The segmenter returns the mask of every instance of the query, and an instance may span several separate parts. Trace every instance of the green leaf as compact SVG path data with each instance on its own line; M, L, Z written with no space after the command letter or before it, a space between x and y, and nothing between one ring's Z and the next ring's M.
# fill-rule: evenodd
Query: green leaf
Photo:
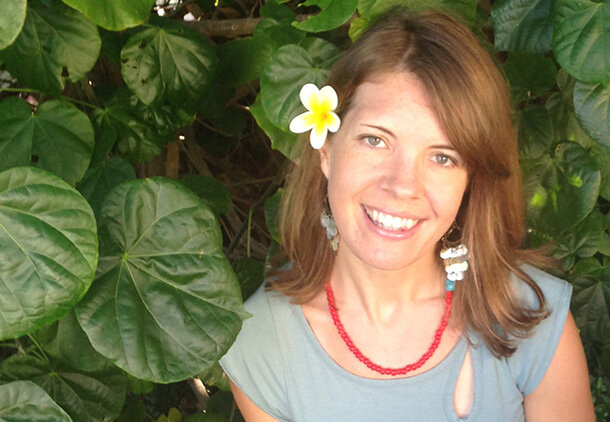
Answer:
M184 422L230 422L230 420L223 416L218 414L212 413L206 411L206 413L200 413L189 416Z
M544 153L549 151L550 147L554 140L553 123L550 112L543 105L529 105L519 112L519 144L520 152L524 157L533 158L538 158Z
M243 419L240 414L236 414L233 418L234 409L235 406L233 396L230 391L219 391L214 393L210 399L207 406L206 411L229 418L234 421L242 421Z
M592 257L600 248L604 233L603 226L603 217L599 211L594 211L584 220L575 227L557 238L556 241L556 248L553 254L555 258L560 259L565 270L569 270L574 264L577 257Z
M566 143L557 145L554 158L545 154L539 158L522 161L525 174L525 188L528 200L527 218L533 229L545 234L556 236L573 227L581 221L591 212L597 201L601 177L597 165L586 150L577 143Z
M215 364L208 368L197 376L205 385L209 386L213 386L218 388L224 391L230 391L230 385L228 377L224 373L221 366L217 362Z
M135 116L133 108L126 105L112 105L96 115L97 122L102 127L105 125L112 127L117 133L117 139L115 147L121 157L133 163L145 162L158 155L162 152L162 148L166 140L159 135L152 126L145 122L139 117Z
M74 184L82 178L89 164L93 150L94 140L93 126L87 116L70 103L64 101L52 100L41 105L33 116L24 100L10 98L0 103L0 123L4 130L4 135L0 135L0 149L11 150L7 163L0 164L0 168L30 163L30 155L34 154L38 157L37 165L61 177L69 183Z
M11 46L0 52L0 56L11 75L27 86L38 89L53 95L59 95L64 87L66 79L77 81L84 77L91 69L99 56L101 41L96 26L75 10L69 8L57 0L49 0L50 6L46 6L39 0L32 0L27 10L27 16L21 33Z
M343 53L342 50L333 44L321 38L315 37L307 37L297 44L304 49L318 66L325 69L330 69L333 65Z
M595 144L591 149L591 154L594 159L598 165L601 175L600 196L606 200L610 202L610 148L597 144Z
M506 73L510 82L511 95L514 102L519 102L536 98L545 94L554 87L557 76L557 69L552 59L539 55L535 55L523 53L513 53L508 55L505 66Z
M134 377L126 373L125 373L127 381L127 388L131 393L136 394L146 394L154 390L156 384L149 381L142 380Z
M27 0L0 0L0 10L4 11L0 17L0 50L4 49L13 43L21 31L25 21L26 16Z
M12 381L17 380L26 380L34 382L44 389L51 398L69 414L74 421L95 421L114 420L119 415L125 399L125 378L119 369L111 365L95 371L86 372L78 371L55 362L50 365L37 357L13 355L0 364L0 377L4 380Z
M572 309L574 317L586 347L591 342L600 342L607 338L607 334L610 330L610 269L602 267L598 260L594 258L587 258L578 262L575 267L571 279L574 289L572 300Z
M551 11L552 0L501 0L494 3L491 11L494 33L494 42L496 50L503 51L537 53L544 53L551 50L551 44L553 32L553 15Z
M292 24L299 29L310 32L318 32L327 31L338 27L347 22L350 17L354 14L358 5L358 0L307 0L303 5L310 6L316 5L322 9L320 13L302 22L296 22Z
M243 299L246 300L260 287L264 280L265 267L263 263L252 258L244 257L245 258L240 258L234 261L232 265L238 279L241 289Z
M176 106L190 108L195 107L207 85L212 81L217 65L218 59L212 47L197 33L185 27L179 26L168 26L164 28L151 27L131 36L121 52L122 74L128 87L133 90L139 99L146 104L160 103L166 101Z
M574 87L574 107L577 118L585 132L594 140L604 146L610 147L610 85L605 87L600 83L587 84L577 81Z
M361 17L357 17L351 21L349 30L348 34L349 34L351 40L354 42L362 36L368 27L370 22L369 19Z
M288 130L282 129L274 125L267 116L261 102L261 94L257 95L257 96L254 104L250 106L250 111L259 127L264 131L267 136L271 141L272 148L279 151L287 157L292 160L296 159L297 135Z
M143 401L139 399L135 399L130 402L126 403L126 404L116 422L126 422L145 421L150 420L147 410L146 405Z
M118 31L144 23L148 18L155 0L115 0L111 1L103 0L61 0L66 4L80 11L94 23L99 26L109 30Z
M304 48L294 45L285 45L276 51L270 59L260 78L261 90L261 102L266 115L273 125L282 128L288 128L290 121L299 114L305 110L300 101L299 94L301 87L307 83L313 83L321 87L328 75L328 68L315 61Z
M222 183L210 176L200 175L186 175L179 181L197 195L218 214L229 214L232 205L231 194L227 188Z
M555 12L553 43L553 51L561 67L577 79L583 82L610 82L610 33L607 29L610 25L610 3L590 0L557 0L554 8Z
M111 158L105 162L94 167L90 167L78 186L78 189L81 193L89 202L94 212L96 218L100 218L102 204L107 194L115 187L126 181L135 179L136 175L133 166L126 161L120 158Z
M81 179L89 165L94 147L94 133L92 123L86 115L69 102L57 100L48 101L40 106L33 116L29 107L23 100L13 97L0 102L0 125L3 129L0 139L0 151L6 151L8 158L5 162L0 163L0 169L29 164L31 155L36 155L38 159L36 165L57 175L73 185Z
M34 119L30 119L34 127L32 154L39 156L37 166L52 172L74 186L84 175L91 159L95 143L93 127L87 115L66 101L53 100L42 104L38 109Z
M294 12L290 7L283 5L277 4L279 3L273 0L269 0L260 8L259 13L262 18L267 18L275 20L280 23L289 23L294 20L295 16L296 16Z
M15 381L10 383L0 386L0 420L9 422L71 422L72 420L68 414L39 386L29 381Z
M41 343L46 353L54 359L72 368L82 371L92 371L99 370L108 365L108 361L102 356L94 350L86 335L78 323L75 313L72 309L67 315L58 321L37 331L35 335L39 343Z
M40 169L28 167L19 167L0 172L0 339L17 337L57 320L67 313L84 295L92 281L98 258L98 244L96 234L96 223L91 209L84 198L73 188L57 177Z
M268 18L262 18L261 20L254 30L254 36L262 35L262 34L266 35L271 39L272 51L274 52L283 45L290 44L296 44L303 40L307 32L302 31L287 23L278 23L276 20Z
M130 374L138 378L163 383L178 381L196 374L218 360L233 342L245 317L238 284L228 262L222 252L222 238L216 217L204 202L179 183L165 178L151 178L127 182L114 189L105 199L100 224L100 261L94 282L88 293L76 308L79 321L96 350Z
M265 219L269 232L274 240L280 244L279 221L280 207L283 193L283 189L281 188L265 201L264 209L265 213Z
M0 136L0 156L2 156L2 160L0 160L0 171L15 167L29 164L31 159L31 153L33 137L33 127L30 123L31 111L27 103L23 100L17 97L10 97L0 102Z
M268 60L272 53L272 43L271 38L265 32L252 37L248 37L230 41L224 44L219 48L218 55L220 62L219 73L219 82L233 86L240 85L249 82L258 78Z

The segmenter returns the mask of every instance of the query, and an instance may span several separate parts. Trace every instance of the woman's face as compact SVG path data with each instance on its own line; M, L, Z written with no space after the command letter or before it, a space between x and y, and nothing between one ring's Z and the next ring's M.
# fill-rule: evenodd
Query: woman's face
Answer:
M453 222L459 209L467 185L468 175L463 160L454 148L441 128L424 89L420 82L407 73L392 73L383 75L358 87L339 131L321 150L321 168L328 180L329 200L340 236L338 259L355 259L375 268L385 270L400 270L416 264L436 263L436 244Z

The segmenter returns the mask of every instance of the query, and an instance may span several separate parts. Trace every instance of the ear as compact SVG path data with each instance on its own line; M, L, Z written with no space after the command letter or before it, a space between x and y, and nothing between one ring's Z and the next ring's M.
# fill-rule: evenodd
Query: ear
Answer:
M329 179L330 170L331 154L331 148L328 142L326 142L319 151L320 157L320 161L321 169L327 180Z

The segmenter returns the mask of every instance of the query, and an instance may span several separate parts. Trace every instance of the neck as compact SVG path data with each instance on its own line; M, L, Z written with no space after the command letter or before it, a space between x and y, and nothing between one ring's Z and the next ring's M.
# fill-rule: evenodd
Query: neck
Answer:
M398 270L383 270L371 267L360 261L355 263L351 260L344 260L338 255L331 273L330 281L335 292L338 307L347 307L364 312L373 323L381 325L391 324L393 320L403 314L406 308L412 307L440 299L444 296L444 271L436 259L432 256L406 268Z

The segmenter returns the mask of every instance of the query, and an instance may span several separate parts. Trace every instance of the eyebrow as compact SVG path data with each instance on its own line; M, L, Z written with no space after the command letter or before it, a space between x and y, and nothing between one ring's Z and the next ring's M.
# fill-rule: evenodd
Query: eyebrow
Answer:
M363 123L360 125L376 129L386 133L392 137L396 137L396 135L390 130L384 127L370 124ZM429 148L446 149L453 150L455 151L456 149L452 144L448 143L449 144L438 144L430 145Z

